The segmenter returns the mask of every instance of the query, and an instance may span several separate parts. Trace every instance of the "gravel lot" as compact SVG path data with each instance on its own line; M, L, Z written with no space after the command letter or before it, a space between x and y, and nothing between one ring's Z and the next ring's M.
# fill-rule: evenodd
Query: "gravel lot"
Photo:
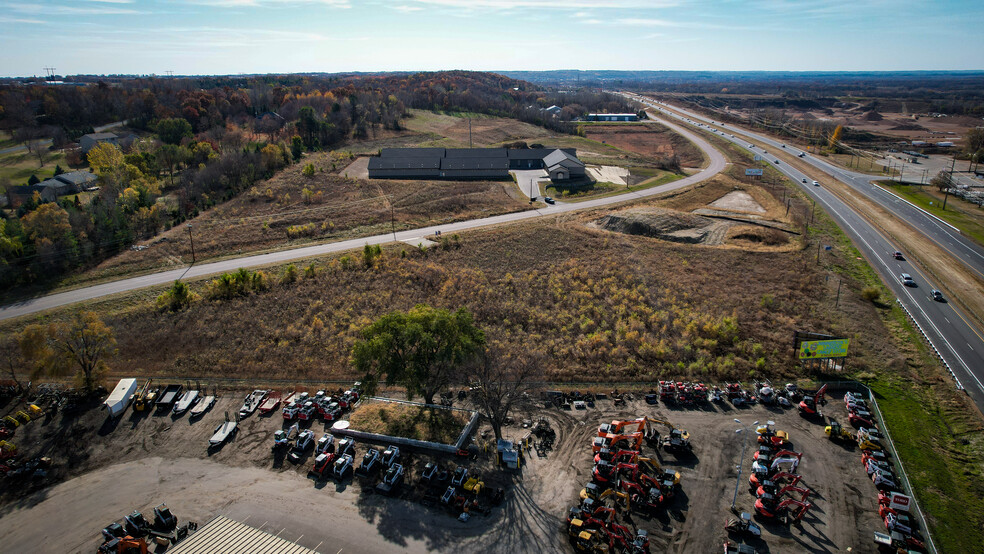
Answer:
M565 537L566 513L591 475L591 441L600 422L648 415L667 420L691 433L695 456L681 459L660 452L664 466L682 472L682 491L668 508L651 517L633 516L633 523L650 531L653 552L715 552L725 539L723 527L733 493L741 442L733 417L745 422L775 420L776 428L788 431L796 450L805 453L798 473L816 494L809 499L815 506L800 525L789 527L765 523L765 539L754 546L765 552L800 552L871 551L870 532L881 527L876 510L876 492L862 469L859 452L829 443L820 425L800 418L794 411L787 413L762 407L735 409L727 405L685 410L630 402L628 407L615 409L610 401L599 401L596 408L582 411L540 410L525 417L547 416L558 433L554 449L541 458L533 451L521 475L494 475L484 457L464 463L473 470L481 470L489 486L507 486L506 502L486 517L477 516L462 524L440 509L421 506L417 475L427 456L409 455L410 476L399 499L364 493L358 481L317 483L306 477L311 458L296 466L274 460L270 450L272 432L282 424L282 418L248 418L235 440L210 455L205 444L215 426L239 405L240 394L227 395L200 423L163 415L137 415L129 410L116 427L100 426L104 416L95 409L71 424L34 422L18 433L18 443L29 452L44 451L55 460L54 478L68 480L46 488L8 493L0 507L0 533L7 551L93 551L99 543L99 528L135 509L150 511L158 502L167 502L179 519L203 522L220 513L322 551L392 552L394 547L410 552L515 552L520 551L571 552ZM746 486L754 444L749 440L737 507L751 511L753 499ZM842 401L833 398L826 409L846 422ZM507 429L515 438L527 432L517 426ZM59 533L51 533L51 521L58 521ZM69 469L66 451L75 452ZM359 444L356 452L360 458L366 446Z

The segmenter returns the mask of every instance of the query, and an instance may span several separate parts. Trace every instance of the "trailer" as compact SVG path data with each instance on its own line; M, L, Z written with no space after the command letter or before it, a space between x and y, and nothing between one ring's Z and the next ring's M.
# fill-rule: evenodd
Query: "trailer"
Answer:
M273 391L267 396L259 406L258 409L261 415L268 415L278 408L281 403L281 392Z
M244 419L253 413L263 401L270 392L266 390L258 390L254 390L254 391L245 397L244 403L239 412L240 419Z
M216 402L216 395L206 395L201 401L197 403L190 413L190 418L195 418L200 417L209 410Z
M216 427L213 435L209 440L210 447L215 447L220 446L226 442L229 438L237 432L237 422L235 421L226 420L225 422Z
M186 412L200 400L201 395L199 390L186 390L180 397L173 407L173 415L180 416Z
M137 383L136 379L130 378L120 380L120 381L104 403L110 417L117 417L124 411L130 402L137 388Z
M169 408L175 404L179 397L183 389L183 386L179 384L173 384L171 385L167 385L160 394L156 403L157 408Z

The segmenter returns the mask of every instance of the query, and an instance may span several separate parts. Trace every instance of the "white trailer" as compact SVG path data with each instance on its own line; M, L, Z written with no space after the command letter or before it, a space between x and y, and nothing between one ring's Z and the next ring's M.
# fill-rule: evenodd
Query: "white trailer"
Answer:
M110 417L117 417L124 411L131 400L137 388L137 380L133 378L127 378L120 381L104 403Z

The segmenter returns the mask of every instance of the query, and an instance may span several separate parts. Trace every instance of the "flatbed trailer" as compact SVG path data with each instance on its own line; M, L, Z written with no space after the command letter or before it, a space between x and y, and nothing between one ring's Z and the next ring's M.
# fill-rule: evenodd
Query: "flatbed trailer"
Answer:
M268 415L280 406L282 394L276 391L272 391L267 396L259 406L258 411L263 415Z
M191 410L190 415L191 418L201 417L205 413L215 404L216 398L214 395L207 395Z
M165 407L169 408L175 404L183 389L183 385L177 384L173 384L171 385L167 385L160 394L156 404L157 407Z
M239 412L240 419L244 419L253 413L260 405L269 393L269 391L257 389L245 397L244 403Z

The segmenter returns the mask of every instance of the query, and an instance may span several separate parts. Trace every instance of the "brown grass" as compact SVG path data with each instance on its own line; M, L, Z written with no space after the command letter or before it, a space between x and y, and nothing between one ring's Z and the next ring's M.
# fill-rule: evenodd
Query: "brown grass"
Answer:
M515 199L518 194L512 182L470 182L367 180L351 179L331 174L332 167L341 168L348 162L322 153L305 158L303 163L292 166L251 190L206 212L192 220L196 260L201 261L226 255L297 246L311 241L336 240L391 232L391 207L397 230L488 216L526 209L528 205ZM107 261L80 278L86 280L142 270L171 268L189 262L191 255L187 226L181 225L147 241L147 250L126 252ZM306 163L313 163L318 172L311 179L302 175L301 171ZM306 202L304 188L310 190L311 198Z
M469 418L464 412L405 404L382 402L369 402L360 405L348 417L351 428L365 432L450 444L455 444Z
M611 145L620 149L656 159L667 159L676 155L682 167L698 167L705 161L702 152L692 143L682 136L662 125L650 123L635 125L586 125L584 129L586 137L592 140Z

